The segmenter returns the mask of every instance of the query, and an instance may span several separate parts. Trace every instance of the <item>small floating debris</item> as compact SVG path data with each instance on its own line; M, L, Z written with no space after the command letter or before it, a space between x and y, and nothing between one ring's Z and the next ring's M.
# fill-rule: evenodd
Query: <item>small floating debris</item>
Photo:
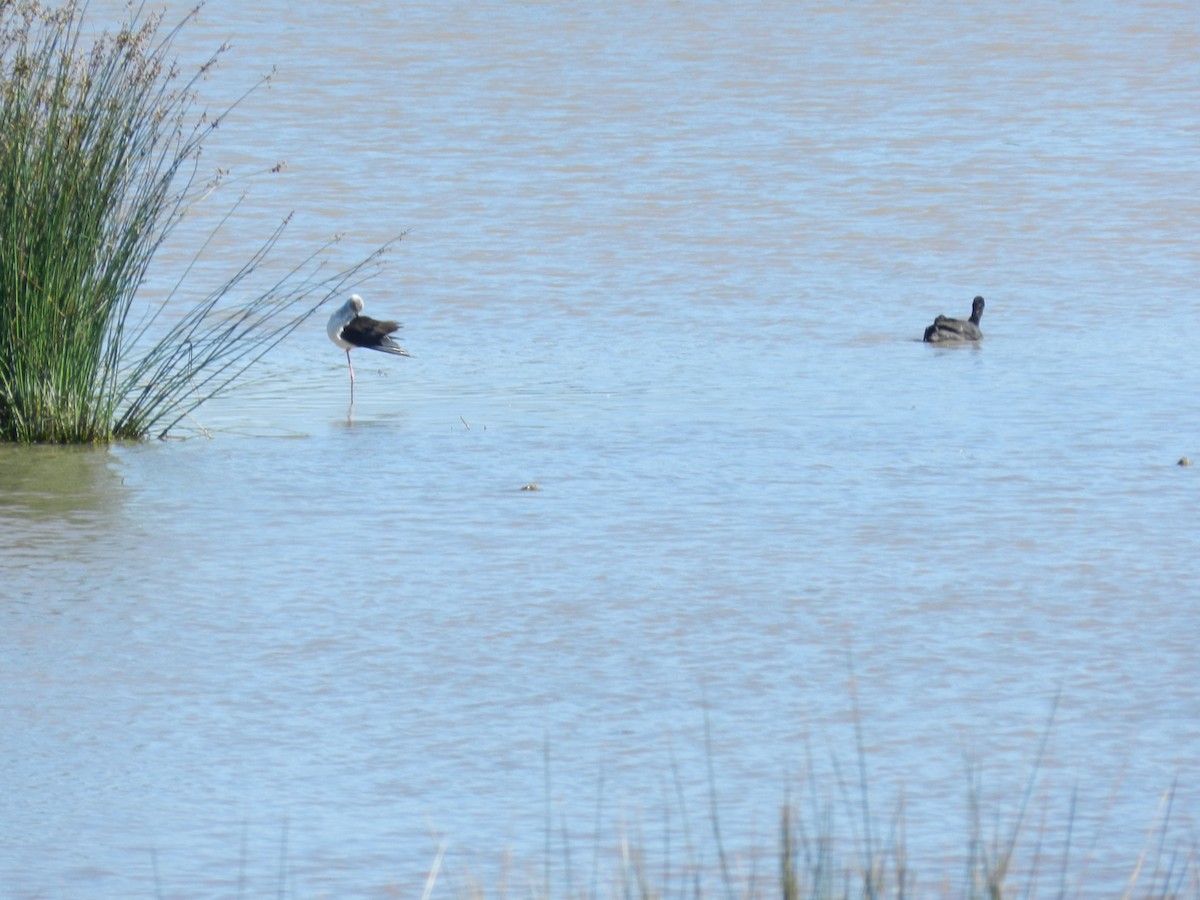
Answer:
M541 489L540 485L534 482L531 482L521 487L520 490L530 492L536 491L540 491Z
M1187 456L1183 456L1178 460L1177 465L1181 467L1189 467L1193 464L1191 459Z

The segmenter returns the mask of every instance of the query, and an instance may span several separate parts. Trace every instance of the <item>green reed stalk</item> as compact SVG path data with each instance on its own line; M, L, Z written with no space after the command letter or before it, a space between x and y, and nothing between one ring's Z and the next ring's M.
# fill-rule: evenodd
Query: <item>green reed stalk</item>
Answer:
M173 40L196 10L163 36L160 17L134 13L127 23L84 46L82 8L76 0L51 10L32 0L0 0L0 440L27 442L89 442L163 434L199 405L229 387L240 374L344 287L374 256L333 276L322 272L322 248L248 305L230 309L223 299L263 263L283 228L267 237L245 267L184 314L177 325L144 349L161 304L135 328L129 314L153 256L199 193L196 177L200 145L242 98L216 118L194 112L196 83L217 63L222 47L188 79L182 79L169 57Z

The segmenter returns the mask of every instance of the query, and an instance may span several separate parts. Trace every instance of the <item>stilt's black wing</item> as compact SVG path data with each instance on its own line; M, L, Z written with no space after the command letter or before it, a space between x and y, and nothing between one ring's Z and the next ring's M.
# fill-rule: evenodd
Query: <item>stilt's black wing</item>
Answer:
M389 335L401 328L400 323L393 321L381 321L366 316L358 315L343 327L341 334L344 340L359 347L368 348L378 348L386 346L390 343Z

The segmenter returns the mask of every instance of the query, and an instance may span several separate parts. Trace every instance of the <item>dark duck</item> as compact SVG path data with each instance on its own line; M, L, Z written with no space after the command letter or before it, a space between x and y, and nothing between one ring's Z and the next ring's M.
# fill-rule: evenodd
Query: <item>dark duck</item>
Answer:
M977 296L973 299L971 316L965 320L939 315L925 331L923 341L933 343L976 342L981 340L982 334L979 325L985 304L983 296Z

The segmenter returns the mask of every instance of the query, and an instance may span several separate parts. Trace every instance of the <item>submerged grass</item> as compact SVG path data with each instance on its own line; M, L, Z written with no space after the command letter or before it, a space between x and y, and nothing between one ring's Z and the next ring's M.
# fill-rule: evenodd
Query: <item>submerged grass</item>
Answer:
M456 865L445 838L441 838L422 893L424 897L624 898L628 900L751 900L773 897L795 900L871 900L878 898L962 898L966 900L1109 897L1151 900L1200 899L1200 855L1193 823L1171 818L1178 786L1165 790L1141 848L1134 846L1120 859L1097 859L1094 845L1082 850L1074 845L1079 827L1074 794L1066 808L1067 821L1054 828L1043 773L1057 702L1053 706L1023 786L1011 799L986 800L980 766L968 760L965 785L966 832L962 849L948 858L952 872L921 872L910 857L903 792L891 812L881 818L875 806L867 753L855 700L855 769L848 779L835 759L831 761L833 775L819 775L809 753L802 797L787 796L779 808L777 847L733 851L725 844L710 746L706 825L711 841L696 840L678 783L679 824L666 813L662 850L649 852L638 825L625 822L605 836L596 821L589 880L578 878L571 865L578 858L563 824L557 858L552 861L549 809L544 859L539 869L514 867L507 854L498 879L488 885ZM685 837L682 858L672 857L670 833L681 829ZM1033 824L1037 796L1043 800L1041 821Z
M527 799L542 806L543 830L521 842L527 847L542 845L538 859L522 861L503 848L497 862L455 845L449 836L435 831L427 868L370 889L332 888L323 873L333 859L340 882L354 864L327 854L318 866L292 857L291 824L283 821L277 854L252 867L243 823L235 896L395 896L433 898L563 900L760 900L925 900L1001 900L1005 898L1121 898L1125 900L1200 900L1200 846L1192 811L1176 812L1177 783L1165 790L1139 844L1135 836L1121 851L1098 850L1109 815L1085 817L1072 793L1066 806L1056 801L1044 771L1053 713L1032 759L1027 779L1017 790L985 793L981 765L967 760L962 807L936 810L943 818L932 823L938 848L911 849L904 790L882 816L856 709L853 776L847 777L835 757L820 772L809 748L798 790L786 789L768 837L729 847L709 744L707 784L692 785L693 798L706 793L707 809L689 809L678 766L671 760L671 787L664 786L660 825L644 828L641 816L624 811L610 828L601 823L614 817L604 809L605 777L599 776L593 820L573 833L561 811L555 826L551 750L544 743L543 797ZM181 892L163 882L153 856L154 897ZM953 834L959 820L965 824L960 845L941 848L942 835ZM1093 831L1090 845L1079 846L1080 832ZM182 894L196 893L196 885L183 885Z
M579 852L571 853L564 829L562 854L553 877L546 870L519 867L506 855L500 876L488 884L457 865L445 839L440 840L422 893L423 897L488 898L625 898L629 900L755 900L773 897L789 900L852 900L940 898L999 900L1003 898L1083 898L1106 897L1148 900L1200 899L1200 862L1194 836L1190 844L1178 839L1169 814L1176 790L1164 793L1157 818L1147 829L1144 848L1132 847L1123 862L1124 877L1113 877L1114 860L1096 861L1087 852L1073 857L1068 821L1066 845L1046 847L1047 822L1032 828L1020 812L1012 818L1000 817L986 830L976 818L964 840L963 868L950 872L921 871L908 856L903 799L889 818L879 824L859 819L862 806L813 797L811 804L786 801L780 807L777 850L730 852L717 835L717 810L711 810L714 847L690 847L683 860L648 852L637 827L623 824L590 851L607 863L594 863L590 880L578 878L570 869ZM973 817L980 811L980 791L973 782L967 800ZM1096 862L1104 862L1104 875L1095 874Z
M261 239L259 248L233 277L214 287L159 336L156 323L167 302L148 305L146 315L130 316L152 258L192 205L221 179L200 184L197 175L202 143L246 94L217 117L196 111L196 87L226 49L222 47L185 79L171 59L173 41L198 8L172 29L163 31L161 14L145 16L135 5L128 21L90 41L84 38L83 8L77 0L50 9L33 0L0 0L0 440L23 442L91 442L165 434L196 407L227 389L246 369L351 282L383 249L357 264L330 274L325 268L328 246L322 247L249 302L232 305L226 298L264 264L286 225Z

